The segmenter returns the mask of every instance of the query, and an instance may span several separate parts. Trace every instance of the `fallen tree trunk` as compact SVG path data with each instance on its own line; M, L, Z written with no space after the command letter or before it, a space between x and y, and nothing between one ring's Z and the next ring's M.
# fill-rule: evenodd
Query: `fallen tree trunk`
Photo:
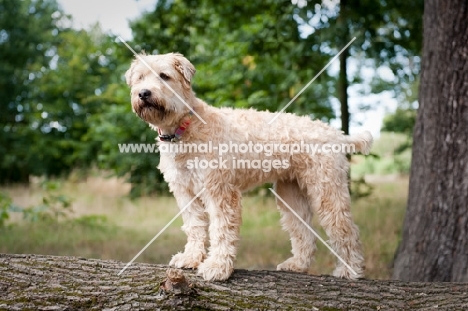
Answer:
M304 274L273 271L257 271L237 270L229 280L224 282L206 282L196 275L195 271L170 269L166 266L140 263L134 263L120 276L116 275L126 264L116 261L66 257L31 255L13 255L5 254L0 256L0 310L197 310L342 310L375 310L434 309L460 310L468 308L468 283L415 283L367 280L349 281L327 276L315 276Z

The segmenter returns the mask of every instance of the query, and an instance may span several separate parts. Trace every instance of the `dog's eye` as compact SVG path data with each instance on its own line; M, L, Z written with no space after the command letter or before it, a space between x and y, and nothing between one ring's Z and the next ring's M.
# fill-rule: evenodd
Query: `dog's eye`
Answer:
M167 80L166 81L170 79L170 78L167 74L163 73L161 73L159 74L160 78L162 78L163 80Z
M139 75L138 78L138 80L142 80L143 79L143 75Z

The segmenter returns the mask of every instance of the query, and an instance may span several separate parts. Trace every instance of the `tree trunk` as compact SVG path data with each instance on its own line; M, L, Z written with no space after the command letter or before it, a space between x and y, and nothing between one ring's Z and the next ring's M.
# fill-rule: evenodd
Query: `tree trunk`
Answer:
M431 0L425 2L424 21L424 35L421 82L419 92L419 109L413 136L413 150L408 205L403 231L403 239L396 254L394 266L394 278L407 281L468 281L468 117L468 2L464 0Z
M407 283L392 281L375 281L369 280L349 281L328 276L313 276L305 274L271 271L258 271L236 270L231 278L224 282L205 282L192 271L172 269L166 270L166 266L135 263L120 276L116 275L126 264L115 261L65 257L30 255L0 255L0 310L344 310L381 310L432 309L438 306L439 310L458 310L468 308L468 284L458 283Z
M347 64L348 51L345 49L339 57L340 62L339 83L339 98L341 105L340 104L341 110L341 122L342 124L341 129L347 136L349 133L350 114L349 111L347 90L348 90L347 72L346 68Z
M340 67L338 81L338 94L340 103L341 111L341 128L343 132L347 135L349 134L349 129L350 117L348 103L348 96L347 92L349 84L347 78L347 60L349 53L349 47L346 49L339 55ZM343 46L344 47L349 41L349 32L347 22L347 15L346 17L347 5L346 0L340 0L340 14L338 20L340 27L340 40Z

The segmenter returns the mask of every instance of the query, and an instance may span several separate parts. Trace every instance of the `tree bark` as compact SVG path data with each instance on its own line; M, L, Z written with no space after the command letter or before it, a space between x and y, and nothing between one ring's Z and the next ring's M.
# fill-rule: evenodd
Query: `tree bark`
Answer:
M350 117L348 101L348 95L347 93L349 84L347 77L347 60L349 53L349 47L341 53L339 57L340 67L338 81L338 92L340 104L341 116L341 128L345 135L349 135L349 129ZM347 22L347 0L340 0L340 14L338 20L340 27L340 40L343 46L344 47L349 41L349 32Z
M342 122L341 130L345 133L343 134L349 135L350 114L349 111L348 98L347 89L348 91L347 69L347 63L348 51L344 50L339 57L340 62L339 83L339 97L341 105L340 104L341 112L341 124Z
M230 279L224 282L205 282L192 271L173 269L167 270L167 266L135 263L118 277L118 273L126 264L115 261L65 257L33 255L0 255L0 310L393 310L420 309L459 310L468 308L468 284L458 283L408 283L392 281L375 281L369 280L349 281L328 276L316 276L289 272L236 270Z
M408 281L468 281L468 113L468 2L464 0L431 0L425 2L424 21L424 35L421 82L419 92L419 108L413 136L413 148L408 205L403 231L403 238L395 257L393 278Z

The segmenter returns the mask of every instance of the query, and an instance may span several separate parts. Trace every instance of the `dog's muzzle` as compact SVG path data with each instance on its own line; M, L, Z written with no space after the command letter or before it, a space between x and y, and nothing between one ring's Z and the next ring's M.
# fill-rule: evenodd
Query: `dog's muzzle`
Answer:
M139 93L139 95L138 93L140 99L144 101L148 100L151 96L151 91L147 89L142 89Z
M158 110L160 112L165 112L165 106L163 102L159 99L153 96L152 97L153 93L148 89L143 89L139 91L138 96L139 100L138 103L137 110L142 110L146 108L150 108Z
M170 112L166 107L166 103L161 99L155 96L156 94L148 89L141 89L138 93L138 99L132 103L133 105L133 111L142 119L146 121L155 120L160 120L165 119Z

